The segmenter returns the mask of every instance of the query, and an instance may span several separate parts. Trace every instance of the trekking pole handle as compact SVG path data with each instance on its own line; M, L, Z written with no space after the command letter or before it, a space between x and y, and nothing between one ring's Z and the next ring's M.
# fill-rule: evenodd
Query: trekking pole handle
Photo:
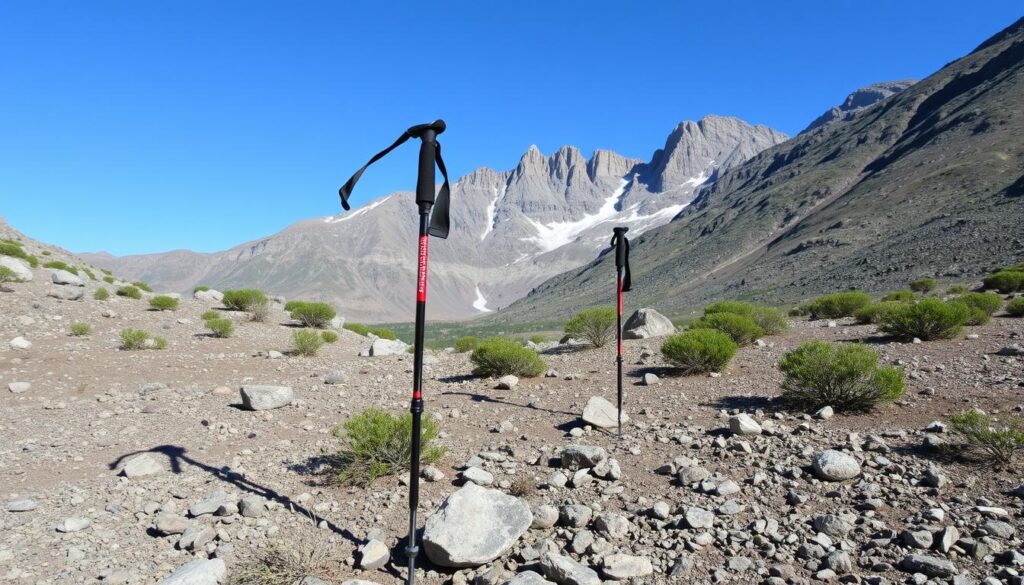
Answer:
M616 264L617 268L622 268L626 262L626 254L627 252L626 247L623 243L624 234L630 229L627 227L614 227L613 231L615 235L616 247Z
M422 214L428 212L435 202L435 163L437 144L435 140L436 132L430 128L425 128L420 134L421 142L419 154L416 193L416 201Z

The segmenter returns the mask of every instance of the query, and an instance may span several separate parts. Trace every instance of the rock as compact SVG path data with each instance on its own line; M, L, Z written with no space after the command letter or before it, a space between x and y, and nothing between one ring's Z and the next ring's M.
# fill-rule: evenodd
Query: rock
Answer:
M643 339L670 335L675 332L675 327L669 319L653 309L643 308L636 311L629 317L624 325L623 339Z
M84 297L84 289L70 286L55 286L48 292L47 296L63 300L74 301L82 300Z
M734 435L758 435L762 433L762 428L753 418L746 414L741 413L730 417L729 422L730 429Z
M651 386L660 384L660 378L656 375L652 373L645 373L642 378L643 384L647 386Z
M232 502L231 498L221 489L218 488L204 496L202 500L194 503L189 507L189 514L194 517L210 514L214 514L224 505Z
M498 389L511 390L518 384L519 380L516 376L509 374L499 378L496 387Z
M342 581L341 585L379 585L375 582L361 579L351 579L351 580ZM304 581L301 582L297 585L330 585L317 580L321 582L309 584Z
M13 339L9 342L9 346L13 349L18 350L27 350L32 347L32 343L23 337L19 336Z
M584 468L593 468L607 460L607 453L604 448L598 446L572 445L562 450L560 457L560 464L562 468L574 471Z
M814 413L814 417L818 419L824 420L828 420L834 416L834 409L830 406L824 406Z
M26 512L34 510L38 507L38 501L28 498L20 498L8 502L5 509L9 512Z
M212 528L196 524L189 524L179 538L177 545L180 550L200 551L216 537L216 533Z
M1024 356L1024 348L1020 344L1011 344L1002 348L996 352L996 355L1005 356Z
M330 320L329 325L332 329L340 331L343 328L346 321L344 317L338 315Z
M347 375L341 371L335 370L327 374L324 379L324 383L328 385L334 385L343 383L347 381Z
M216 303L220 303L223 299L223 293L213 289L201 290L193 292L193 298L202 301Z
M468 482L471 482L481 486L490 486L493 482L493 475L485 470L477 467L470 467L461 472L461 477Z
M393 355L402 355L407 354L408 344L400 340L375 339L371 344L369 348L360 354L366 357L375 357Z
M557 522L559 518L559 514L558 509L550 505L542 505L537 507L533 511L533 519L531 524L531 528L538 529L547 529L553 527Z
M390 559L390 552L387 546L382 542L375 539L371 539L358 549L360 557L359 564L359 568L366 570L375 570L383 568Z
M912 573L921 573L930 577L948 578L958 573L958 569L951 561L926 555L915 554L911 554L904 557L900 563L900 568L905 571Z
M708 529L712 527L714 523L715 517L713 513L707 510L700 508L690 506L685 513L685 519L688 526L694 529Z
M701 466L690 466L679 469L677 476L678 481L685 486L702 481L710 477L711 475L710 471Z
M640 577L645 577L653 574L653 566L650 560L645 557L622 554L613 554L603 559L603 573L608 577L615 580L621 580Z
M8 388L11 393L22 393L27 391L31 389L31 383L27 382L8 382Z
M546 580L538 573L531 571L525 571L515 575L512 579L506 581L504 585L553 585L553 582Z
M582 418L585 422L599 428L615 428L619 425L617 421L618 413L617 408L604 398L595 396L590 398L583 411ZM622 423L628 422L629 417L623 412L622 417Z
M926 530L904 530L900 536L901 541L906 547L921 549L927 549L931 548L933 541L933 537L930 531Z
M816 454L812 460L812 464L815 475L820 479L828 481L844 481L858 476L861 472L860 464L855 458L842 452L834 450L825 450Z
M216 558L214 559L196 559L181 567L160 581L156 585L216 585L226 580L227 572L223 559Z
M81 531L86 529L93 523L90 519L82 517L73 517L63 520L57 527L57 531L64 533L72 533Z
M620 539L627 536L630 528L630 524L627 518L618 514L607 512L598 515L594 523L595 529L603 535L610 539Z
M28 264L16 258L4 255L0 255L0 266L6 267L14 273L19 282L31 282L34 278L33 273Z
M256 411L273 409L282 407L291 403L293 399L293 392L291 387L286 386L264 385L248 385L242 387L240 392L244 408Z
M188 520L182 516L170 513L162 513L155 518L154 525L154 530L158 533L165 536L179 534L183 534L189 525Z
M548 552L541 556L540 564L545 577L561 585L601 585L601 579L595 571L577 562L570 557Z
M671 511L669 504L663 501L658 501L652 508L652 515L656 518L661 520L665 520L669 518Z
M256 496L249 496L242 498L239 504L239 511L242 516L248 518L259 518L264 515L266 508L263 498Z
M456 492L447 497L436 512L427 521L423 536L423 543L426 556L435 564L446 567L476 567L496 559L513 546L532 523L533 517L528 504L520 499L497 490L484 488L469 482Z
M946 526L937 534L937 543L936 548L941 552L948 553L960 538L959 530L954 526Z
M121 474L128 478L142 477L162 473L164 468L161 462L156 456L151 453L142 453L127 460L121 470Z
M563 525L575 528L580 528L586 526L590 521L593 515L593 510L588 506L580 504L566 504L560 509L559 518Z
M67 285L75 287L84 287L85 285L81 278L70 272L63 270L55 270L51 275L52 282L57 285Z
M839 516L830 514L816 516L813 521L813 526L816 531L835 539L842 539L854 528L853 524Z

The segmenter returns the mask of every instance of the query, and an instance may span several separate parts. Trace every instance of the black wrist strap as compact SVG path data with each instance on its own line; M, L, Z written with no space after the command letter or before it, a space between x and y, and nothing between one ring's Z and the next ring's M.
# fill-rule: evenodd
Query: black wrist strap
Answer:
M627 292L631 290L631 274L629 260L629 241L624 234L620 234L616 233L613 237L610 244L613 249L616 249L616 269L624 269L622 287L622 291ZM617 248L622 247L621 254Z

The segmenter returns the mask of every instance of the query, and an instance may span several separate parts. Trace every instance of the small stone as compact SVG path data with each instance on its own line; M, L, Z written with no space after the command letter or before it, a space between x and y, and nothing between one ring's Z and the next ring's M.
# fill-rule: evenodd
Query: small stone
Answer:
M834 409L830 406L825 406L820 409L814 413L814 417L823 420L828 420L834 416Z
M291 387L270 385L248 385L241 388L241 396L244 409L257 411L274 409L282 407L291 403L293 399L293 392Z
M643 376L643 384L647 386L651 386L660 384L660 378L656 374L650 373L645 373Z
M594 396L589 399L583 411L582 417L583 421L595 427L602 428L616 428L618 425L618 409L611 403L602 397ZM628 415L622 413L622 422L626 423L629 419Z
M561 585L601 585L601 580L597 573L588 567L577 562L569 557L548 552L542 555L540 562L544 575L549 579Z
M64 533L72 533L81 531L86 529L93 523L90 519L82 517L72 517L66 519L57 526L57 531Z
M424 479L429 482L436 482L441 481L445 478L445 474L438 468L432 465L427 465L422 470L421 474Z
M179 534L183 534L189 524L188 520L180 515L169 513L162 513L155 518L154 525L154 530L158 533L165 536Z
M762 431L761 427L753 418L746 414L741 413L730 417L729 422L730 429L734 435L759 435Z
M20 498L8 502L5 509L9 512L26 512L34 510L38 507L38 503L36 500L28 498Z
M142 453L127 460L121 470L121 474L128 478L135 478L148 476L158 474L163 472L164 468L159 459L151 453Z
M266 509L264 499L257 496L248 496L241 499L239 505L239 509L241 516L249 518L259 518L263 516Z
M359 568L366 570L375 570L383 568L390 559L390 552L387 546L382 542L375 539L371 539L359 548Z
M650 560L645 557L623 554L613 554L603 559L603 573L608 577L615 580L621 580L648 576L653 574L653 566Z
M860 464L855 458L842 452L834 450L824 450L815 455L812 461L813 470L818 478L828 481L844 481L858 476L861 472Z
M178 569L160 581L157 585L216 585L224 581L227 575L226 566L223 559L218 558L212 559L204 559L200 558L192 561Z
M685 519L688 526L694 529L706 529L710 528L714 525L715 515L711 512L702 508L694 507L688 507L685 513Z
M13 393L22 393L27 391L31 389L31 383L27 382L9 382L8 387L9 391Z
M506 375L499 378L496 387L497 389L510 390L516 387L519 381L518 377L511 375Z
M488 486L492 485L494 478L490 472L477 467L470 467L461 472L461 477L467 481L482 486Z
M32 347L32 343L23 337L21 335L10 340L9 345L12 349L19 350L27 350Z
M576 445L572 445L563 449L560 456L561 468L568 469L574 471L583 468L591 468L595 467L603 462L607 459L607 453L604 448L596 446Z
M330 372L326 375L324 379L324 383L328 385L334 385L343 383L347 381L347 376L343 371L335 370Z
M670 508L669 504L663 501L658 501L652 508L652 515L656 518L661 520L665 520L669 518L670 514Z
M930 577L948 578L958 573L958 569L951 561L926 555L915 554L911 554L904 557L900 564L900 568L907 572L916 573L921 573Z
M533 511L533 520L531 524L531 528L536 529L548 529L554 526L557 522L559 518L559 514L558 509L550 505L542 505L537 507Z
M562 507L559 513L559 518L562 525L575 528L583 527L587 525L592 517L593 511L590 507L580 504L569 504Z

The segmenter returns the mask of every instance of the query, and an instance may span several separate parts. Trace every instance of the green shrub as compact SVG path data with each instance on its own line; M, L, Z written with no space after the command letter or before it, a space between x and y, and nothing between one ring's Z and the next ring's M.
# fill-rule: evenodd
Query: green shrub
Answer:
M910 290L924 294L928 293L936 288L936 283L935 279L927 277L923 277L912 281L909 285Z
M165 349L167 345L166 339L159 337L150 337L148 333L144 330L136 329L125 329L120 332L121 345L119 349L126 350L157 349ZM152 340L152 347L147 347L149 340Z
M895 301L908 302L913 301L917 298L913 291L909 290L897 290L884 295L881 299L882 302L890 302Z
M213 319L217 319L221 318L221 313L217 311L213 310L208 310L201 314L201 320L207 321Z
M155 336L151 339L153 339L154 344L152 349L161 350L166 349L167 345L167 340L164 338L159 336Z
M368 329L368 333L372 334L379 338L389 340L396 340L397 338L396 334L391 330L387 328L383 327L372 327Z
M90 280L95 281L97 280L95 275L91 270L87 268L83 268L82 270L85 274Z
M949 339L959 334L971 313L965 304L954 302L946 302L936 299L925 299L918 303L898 308L883 315L879 327L880 331L905 339L918 338L924 341L939 339Z
M866 293L855 291L849 291L826 295L816 298L808 304L808 310L810 314L817 318L833 319L853 316L856 311L871 303L871 297Z
M1008 315L1015 317L1024 317L1024 297L1019 297L1011 300L1006 306L1006 311Z
M117 288L116 295L119 296L135 299L137 300L142 298L141 291L137 287L129 285L128 285Z
M226 308L234 310L244 311L248 311L254 306L263 303L267 303L270 301L262 291L254 289L241 289L237 290L228 290L223 292L223 303Z
M132 283L132 285L141 290L147 292L153 292L151 287L145 282L140 280Z
M108 269L100 268L101 272L107 275L111 275L112 277L112 271Z
M323 344L323 340L317 332L312 330L301 329L293 331L293 354L305 356L315 356Z
M990 316L994 314L1002 307L1003 303L1002 297L996 293L990 292L981 293L975 292L969 292L957 297L956 301L964 303L969 307L981 310L985 315Z
M571 317L565 324L564 330L566 335L576 339L585 340L595 347L602 347L615 336L616 316L616 309L612 307L594 307L583 310Z
M370 329L365 325L358 323L345 323L342 328L364 336L368 335Z
M746 346L765 334L762 330L752 318L732 313L712 313L701 318L690 325L690 329L715 329L727 334L738 346Z
M982 280L986 289L993 289L1003 294L1007 294L1020 291L1024 291L1024 271L1015 271L1003 270L990 275Z
M1024 448L1024 421L1015 416L1000 420L978 411L972 410L952 415L950 429L953 436L960 440L959 445L953 445L961 454L977 458L983 461L1003 465L1012 462L1017 453Z
M335 311L328 303L318 302L292 301L287 304L293 306L290 310L291 318L299 321L308 327L321 328L327 325L336 315Z
M90 324L82 322L76 322L71 324L70 328L70 332L72 336L86 336L90 334L92 330L92 328Z
M20 282L21 280L15 271L5 266L0 266L0 285L7 283Z
M20 244L9 242L2 242L0 245L0 255L10 256L28 260L29 255L24 251Z
M1020 272L1024 272L1024 261L1019 263L1013 264L1003 267L1000 271Z
M284 306L284 310L289 313L299 306L305 301L293 300L287 302Z
M63 270L70 273L77 275L78 273L78 269L61 261L50 261L43 264L43 267L58 270Z
M749 317L753 318L758 306L748 302L738 301L717 301L706 306L704 310L704 315L708 315L716 313L730 313Z
M164 295L159 295L150 299L149 306L153 309L161 311L174 311L178 309L179 303L177 298Z
M764 307L758 306L755 310L752 318L757 325L762 329L765 335L776 335L785 332L789 327L787 319L777 309L770 307Z
M221 318L213 318L205 320L206 326L214 337L221 338L230 338L234 333L234 324L231 319Z
M44 256L49 256L52 254L51 252L47 250L44 250L39 253Z
M788 310L788 316L793 317L802 317L810 315L810 309L808 304L798 305L800 306L793 307Z
M501 376L509 374L526 377L534 377L543 373L545 366L543 359L535 352L512 340L496 337L479 341L469 358L475 367L473 373L478 376Z
M94 299L102 301L109 299L109 291L105 288L101 287L96 290L94 294Z
M335 343L338 339L338 333L331 331L322 331L321 334L321 338L327 343Z
M968 292L968 287L961 285L954 285L947 288L946 293L948 295L961 295Z
M480 340L474 336L463 336L456 340L454 347L457 352L462 353L474 350L477 346Z
M341 448L337 458L335 477L337 482L344 485L367 486L380 477L408 472L412 453L412 413L407 413L397 416L377 408L369 408L354 416L342 425L333 429L332 434L341 441ZM444 448L433 444L438 435L438 426L431 416L423 416L421 425L420 442L422 464L436 464L444 455Z
M908 303L901 301L881 301L877 303L873 303L859 309L855 312L854 317L859 324L876 324L880 323L884 315L893 310L906 306Z
M868 410L881 403L895 400L904 394L904 374L899 368L891 366L880 367L878 354L865 346L858 344L832 344L822 341L810 341L785 354L779 366L784 374L782 389L784 399L798 407L813 410L829 405L837 411L859 411Z
M193 289L193 293L199 292L206 291L210 290L210 287L205 285L198 285Z
M114 277L109 275L105 275L102 280L108 284L113 284L115 281Z
M534 334L529 337L529 341L537 345L543 344L547 341L547 337L543 335L539 334Z
M716 329L693 329L667 338L661 348L661 352L667 360L688 375L723 371L737 351L737 345L730 336Z

